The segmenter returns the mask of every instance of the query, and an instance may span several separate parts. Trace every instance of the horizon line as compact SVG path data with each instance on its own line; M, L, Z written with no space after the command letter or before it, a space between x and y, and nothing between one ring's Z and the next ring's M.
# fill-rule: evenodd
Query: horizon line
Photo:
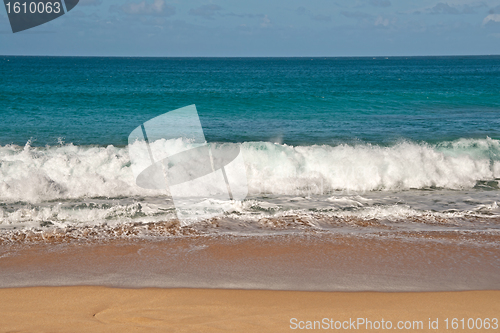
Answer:
M314 58L318 59L323 58L323 59L330 58L407 58L440 57L493 57L500 56L500 54L478 54L474 55L470 54L440 55L366 55L360 56L356 55L340 56L159 56L125 55L31 55L9 54L0 54L0 57L52 57L95 58Z

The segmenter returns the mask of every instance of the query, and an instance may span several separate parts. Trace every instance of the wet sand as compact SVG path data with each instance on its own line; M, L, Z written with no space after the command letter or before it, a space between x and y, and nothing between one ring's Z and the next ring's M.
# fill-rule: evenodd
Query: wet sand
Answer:
M268 236L262 237L224 236L168 238L160 241L140 240L120 240L101 242L50 242L29 244L25 243L3 244L0 250L0 287L57 286L94 285L129 288L146 287L175 288L218 288L327 291L431 291L488 290L500 290L500 253L498 236L486 234L433 233L398 234L359 236L324 234Z

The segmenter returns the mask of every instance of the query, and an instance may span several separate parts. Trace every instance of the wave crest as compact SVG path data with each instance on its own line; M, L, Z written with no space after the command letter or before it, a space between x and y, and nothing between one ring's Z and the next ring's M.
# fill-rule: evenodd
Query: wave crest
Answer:
M452 189L473 188L478 181L500 179L500 140L488 139L464 139L432 145L425 143L402 142L390 147L384 147L371 144L326 146L290 146L265 142L247 142L242 144L242 152L246 168L250 196L264 193L290 195L326 194L332 191L364 191L421 189L434 187ZM101 197L135 197L166 196L167 190L146 190L135 185L127 148L65 145L40 148L28 145L24 147L9 145L0 147L0 202L41 202L55 200ZM176 140L157 140L153 145L163 145L165 149L179 150L179 145L188 146L192 143Z

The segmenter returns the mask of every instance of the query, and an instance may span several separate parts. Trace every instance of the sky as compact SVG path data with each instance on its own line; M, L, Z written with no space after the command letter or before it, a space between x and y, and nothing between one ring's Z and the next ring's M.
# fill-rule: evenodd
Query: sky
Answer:
M53 21L26 31L12 34L5 8L0 8L0 54L5 55L114 56L225 56L229 57L258 56L268 57L283 56L396 56L441 55L479 55L500 54L500 1L481 1L459 0L445 1L423 0L341 0L337 1L319 0L253 0L241 1L231 0L80 0L79 4L70 12Z

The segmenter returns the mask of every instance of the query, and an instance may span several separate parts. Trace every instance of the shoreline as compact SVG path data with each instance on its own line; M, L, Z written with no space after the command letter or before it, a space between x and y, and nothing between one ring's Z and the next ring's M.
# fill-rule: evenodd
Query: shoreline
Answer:
M382 292L488 290L500 290L500 263L498 237L492 235L449 233L409 233L397 237L390 233L384 237L380 236L367 237L328 234L286 235L261 237L223 236L196 236L168 238L160 241L140 240L117 240L102 242L77 242L61 243L53 242L29 244L4 244L0 250L0 288L19 287L91 285L124 288L200 288L323 291L378 291Z
M500 262L497 236L480 233L392 233L362 237L358 235L322 234L259 236L182 236L153 241L140 239L79 242L58 242L55 238L48 242L1 244L0 253L0 333L17 331L78 332L262 332L318 331L337 330L344 325L359 332L380 332L376 325L391 325L391 330L403 331L462 332L483 331L476 329L445 329L455 319L493 325L492 319L500 319Z

